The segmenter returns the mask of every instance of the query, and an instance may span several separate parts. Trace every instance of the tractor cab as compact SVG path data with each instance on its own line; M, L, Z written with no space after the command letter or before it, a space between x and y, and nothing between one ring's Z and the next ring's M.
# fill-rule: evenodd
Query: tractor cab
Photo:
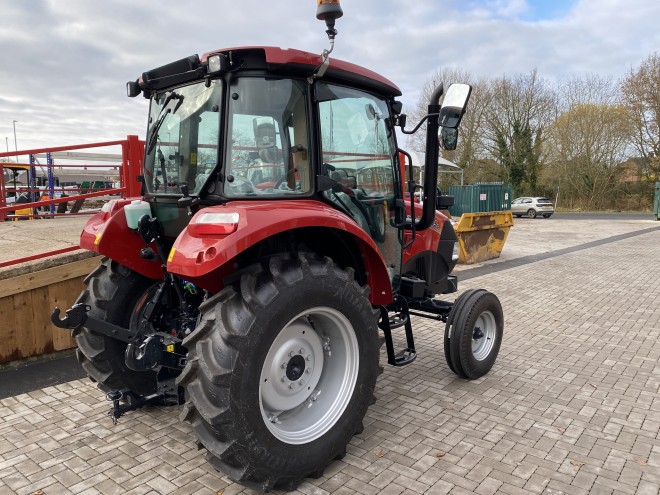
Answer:
M320 202L342 213L357 224L377 246L388 267L389 278L395 289L399 279L401 262L400 226L405 218L398 152L394 128L399 90L393 83L366 69L344 62L331 60L322 78L314 78L322 57L305 52L268 47L252 47L213 51L199 58L194 56L145 73L137 82L129 84L129 94L136 95L138 90L151 100L144 169L144 196L163 225L166 236L173 240L185 229L190 219L187 210L176 209L187 196L193 213L206 206L230 205L235 201L270 202L272 209L278 209L278 201L307 199ZM164 81L177 81L170 86Z

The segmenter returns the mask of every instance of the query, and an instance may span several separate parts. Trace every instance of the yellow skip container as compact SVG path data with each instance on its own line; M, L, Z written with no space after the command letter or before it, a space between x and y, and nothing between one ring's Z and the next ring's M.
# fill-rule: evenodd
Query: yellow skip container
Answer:
M459 244L459 264L472 264L499 257L503 248L510 229L513 225L512 211L496 211L494 212L470 213L463 213L455 228Z

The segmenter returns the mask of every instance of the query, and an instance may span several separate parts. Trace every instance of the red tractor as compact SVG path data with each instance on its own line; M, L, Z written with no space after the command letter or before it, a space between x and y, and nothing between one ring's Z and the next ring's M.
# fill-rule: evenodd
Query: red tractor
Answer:
M379 352L384 341L389 365L406 366L417 357L410 316L417 315L444 322L444 351L449 368L462 378L473 379L488 373L497 356L503 333L503 313L497 297L484 290L468 290L451 303L434 297L456 292L457 237L449 220L437 211L453 202L436 191L439 146L453 150L471 89L461 83L435 89L428 108L423 203L409 204L420 186L403 180L403 151L397 147L395 125L406 130L398 86L370 70L328 57L335 37L334 20L342 15L338 1L319 0L317 17L326 21L331 47L320 56L300 51L266 47L226 48L180 60L142 74L137 81L128 83L128 96L142 95L151 100L142 176L142 198L110 201L84 228L80 246L105 255L104 261L86 280L87 288L62 320L54 310L53 322L74 331L81 365L114 402L113 417L150 402L183 403L181 418L188 422L211 463L234 480L261 490L295 487L304 477L319 476L327 465L344 454L352 435L359 434L380 373Z

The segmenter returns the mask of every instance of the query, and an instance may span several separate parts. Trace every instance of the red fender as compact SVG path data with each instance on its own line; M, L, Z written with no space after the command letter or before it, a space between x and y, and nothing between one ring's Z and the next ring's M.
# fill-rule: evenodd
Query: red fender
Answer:
M319 201L314 200L276 201L236 201L228 204L205 208L196 213L186 228L177 238L169 255L167 267L169 271L189 280L199 283L210 279L206 276L216 271L218 276L231 272L226 265L244 250L269 237L291 229L310 227L322 227L341 230L350 233L356 240L364 261L368 284L371 289L370 300L375 306L392 302L393 297L391 283L384 259L371 237L354 222L342 213ZM230 223L226 228L230 233L221 233L222 226L217 227L199 222L201 216L209 213L238 214L238 224L233 228Z
M149 278L162 279L164 272L160 263L150 262L140 257L140 251L146 245L138 233L129 229L127 225L123 207L134 199L142 198L128 198L130 199L115 200L107 203L107 211L102 211L92 216L83 229L80 239L80 248L100 253L137 272Z

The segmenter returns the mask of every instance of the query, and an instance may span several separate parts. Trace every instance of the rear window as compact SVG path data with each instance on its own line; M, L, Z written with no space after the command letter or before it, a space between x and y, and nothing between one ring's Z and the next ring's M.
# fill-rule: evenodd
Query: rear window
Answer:
M551 204L551 201L549 199L545 198L539 198L537 201L538 204Z

